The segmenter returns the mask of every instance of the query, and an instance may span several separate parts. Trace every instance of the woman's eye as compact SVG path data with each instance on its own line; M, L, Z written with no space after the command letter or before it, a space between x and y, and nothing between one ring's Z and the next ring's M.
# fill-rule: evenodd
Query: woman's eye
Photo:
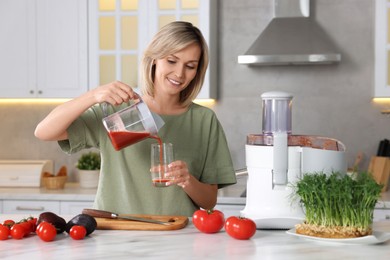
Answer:
M177 63L173 60L168 60L167 59L168 63L172 64Z

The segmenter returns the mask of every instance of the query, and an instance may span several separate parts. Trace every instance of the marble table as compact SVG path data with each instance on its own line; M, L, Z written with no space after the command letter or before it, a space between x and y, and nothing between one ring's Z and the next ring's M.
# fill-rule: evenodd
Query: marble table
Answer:
M35 235L19 240L10 239L0 242L0 259L86 259L203 259L276 259L359 259L389 259L390 253L390 241L381 244L369 245L359 245L329 244L321 242L317 242L289 235L284 231L273 231L257 230L256 235L249 240L236 240L227 235L224 230L215 234L205 234L198 231L190 222L188 226L180 230L172 231L125 231L97 230L88 237L79 241L73 240L66 234L58 235L53 242L43 242ZM374 229L383 232L390 232L390 221L374 223ZM0 215L0 223L8 218L18 219L20 215ZM70 215L63 218L69 219Z

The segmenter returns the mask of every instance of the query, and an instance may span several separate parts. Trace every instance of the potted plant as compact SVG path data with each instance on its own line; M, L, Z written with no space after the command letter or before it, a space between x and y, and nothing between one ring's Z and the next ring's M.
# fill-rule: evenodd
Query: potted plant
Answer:
M99 153L95 152L91 152L81 155L81 156L78 160L76 167L78 169L80 181L80 187L87 188L96 188L98 184L100 170L101 158Z

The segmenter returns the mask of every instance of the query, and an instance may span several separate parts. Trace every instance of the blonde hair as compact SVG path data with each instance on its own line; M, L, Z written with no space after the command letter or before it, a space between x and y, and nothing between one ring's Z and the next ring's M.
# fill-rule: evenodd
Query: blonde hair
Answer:
M190 83L180 94L180 102L184 105L188 105L196 98L202 87L209 61L208 46L200 30L189 22L175 21L164 26L154 37L146 49L143 56L141 68L142 76L142 92L151 96L154 96L154 85L155 69L154 60L161 59L178 52L190 45L194 43L198 44L201 50L200 60L199 61L196 74L194 78Z

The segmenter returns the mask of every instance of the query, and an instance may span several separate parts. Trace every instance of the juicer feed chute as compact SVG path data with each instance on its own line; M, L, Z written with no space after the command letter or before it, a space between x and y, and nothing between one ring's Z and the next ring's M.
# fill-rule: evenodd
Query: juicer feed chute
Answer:
M248 174L246 206L240 214L244 217L250 218L256 222L257 228L262 229L292 229L294 225L303 222L305 215L299 201L292 198L293 186L303 175L318 172L323 172L327 174L337 171L346 173L347 167L344 144L335 139L324 137L305 135L293 135L291 129L291 115L292 95L282 92L267 92L262 95L263 103L263 130L262 134L251 134L247 136L246 151L246 162Z
M284 92L273 91L275 92L269 92L262 94L263 117L262 130L264 135L272 135L274 139L274 161L272 174L273 185L283 185L287 184L288 155L287 146L287 138L288 134L291 134L291 113L292 95Z

